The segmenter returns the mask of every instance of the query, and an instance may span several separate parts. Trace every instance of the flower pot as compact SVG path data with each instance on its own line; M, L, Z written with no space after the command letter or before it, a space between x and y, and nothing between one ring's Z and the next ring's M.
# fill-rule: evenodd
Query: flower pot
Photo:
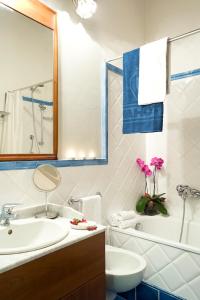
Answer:
M144 214L146 215L153 216L159 214L159 213L153 201L149 201L144 210Z

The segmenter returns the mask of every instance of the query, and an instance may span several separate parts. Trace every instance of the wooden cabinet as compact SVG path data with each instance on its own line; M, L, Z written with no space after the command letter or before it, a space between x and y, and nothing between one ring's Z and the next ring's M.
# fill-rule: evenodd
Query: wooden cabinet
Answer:
M94 279L85 284L81 287L69 295L66 296L61 298L60 300L81 300L85 299L90 300L101 300L105 299L105 289L102 289L102 282L104 282L105 278L104 274L98 276Z
M3 300L74 300L93 300L105 300L105 237L103 232L94 236L52 253L37 259L4 273L0 274L0 299Z

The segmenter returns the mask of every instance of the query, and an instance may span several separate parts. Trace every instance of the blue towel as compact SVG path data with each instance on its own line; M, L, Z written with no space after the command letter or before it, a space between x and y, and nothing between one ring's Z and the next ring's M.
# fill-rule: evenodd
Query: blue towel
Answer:
M138 95L139 73L139 62L140 48L132 51L128 52L123 55L123 109L123 134L136 133L141 133L158 132L162 131L163 125L163 103L158 103L146 105L138 106Z

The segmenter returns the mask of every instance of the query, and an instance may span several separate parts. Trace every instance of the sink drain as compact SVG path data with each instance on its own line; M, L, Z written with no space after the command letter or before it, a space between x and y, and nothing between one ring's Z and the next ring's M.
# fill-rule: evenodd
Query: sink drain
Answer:
M9 229L8 232L9 236L10 235L13 233L12 229Z

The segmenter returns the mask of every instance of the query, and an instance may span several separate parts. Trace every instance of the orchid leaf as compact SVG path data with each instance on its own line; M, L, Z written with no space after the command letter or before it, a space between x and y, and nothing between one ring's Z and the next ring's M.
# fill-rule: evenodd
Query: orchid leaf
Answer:
M156 194L152 196L152 199L159 198L160 198L167 193L161 193L163 194L156 195Z
M136 205L136 211L140 213L143 213L147 204L149 201L149 199L143 196L138 200L138 201Z
M156 206L159 212L164 215L168 215L168 211L167 210L162 203L160 203L156 202Z

